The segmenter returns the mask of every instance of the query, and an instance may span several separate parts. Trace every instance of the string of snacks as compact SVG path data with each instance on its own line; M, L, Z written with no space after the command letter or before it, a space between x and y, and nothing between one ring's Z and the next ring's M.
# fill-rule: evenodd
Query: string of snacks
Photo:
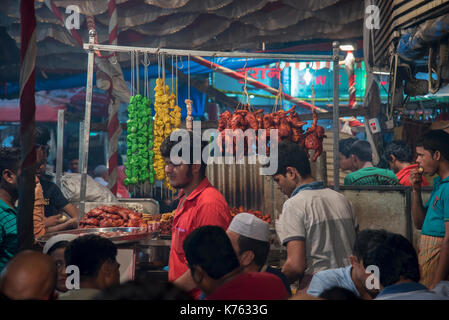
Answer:
M125 172L127 177L124 181L125 185L135 184L144 182L148 180L153 185L155 176L153 165L154 156L153 145L153 134L152 111L150 107L151 102L147 97L143 97L139 94L130 97L130 103L128 107L128 115L129 119L127 122L128 126L127 145L127 160L125 164Z
M157 181L158 180L164 180L164 184L169 190L176 191L169 183L165 171L165 162L160 152L160 147L164 139L169 136L176 129L180 127L181 123L181 110L179 106L175 105L176 97L172 92L169 96L169 86L165 84L164 80L160 78L156 79L155 96L155 105L154 136L155 136L154 143L154 168Z

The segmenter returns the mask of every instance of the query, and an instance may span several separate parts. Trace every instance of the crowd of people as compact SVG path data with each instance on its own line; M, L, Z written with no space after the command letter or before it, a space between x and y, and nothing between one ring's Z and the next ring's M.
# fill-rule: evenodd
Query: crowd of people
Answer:
M50 299L73 300L98 299L110 300L121 299L280 300L324 299L329 300L449 300L449 134L440 130L427 132L418 143L415 152L417 156L414 164L412 148L400 141L393 141L385 148L385 156L392 170L374 167L370 143L350 138L340 141L340 168L351 172L345 177L345 185L401 184L411 187L413 195L411 213L415 227L422 231L418 250L404 236L383 230L368 229L360 230L351 202L343 195L329 188L313 177L307 153L295 143L283 142L278 145L278 168L273 177L281 192L288 197L275 224L276 237L286 249L286 258L280 269L267 265L272 237L269 224L249 213L241 213L232 218L226 200L211 184L206 176L206 162L194 163L194 136L189 133L190 163L174 163L170 157L178 142L165 139L161 146L161 153L166 163L165 170L170 184L180 190L178 206L173 221L171 247L168 268L168 283L157 284L141 279L120 284L119 264L117 260L117 247L109 240L96 235L75 236L69 235L58 235L51 238L42 250L17 252L16 209L20 156L16 148L0 148L0 291L4 299ZM423 178L423 174L436 177L433 182L433 190L428 202L423 204L421 188L429 183ZM54 212L65 209L68 204L61 201L48 210ZM67 271L69 267L74 267L73 274Z

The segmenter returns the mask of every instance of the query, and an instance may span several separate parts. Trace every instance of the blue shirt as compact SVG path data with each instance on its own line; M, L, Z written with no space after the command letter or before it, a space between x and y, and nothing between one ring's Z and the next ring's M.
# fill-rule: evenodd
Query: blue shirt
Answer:
M351 274L352 266L347 266L349 267L338 268L321 271L317 272L313 277L309 285L307 292L310 295L318 297L321 294L326 290L336 286L347 289L354 293L357 296L361 296L355 286L354 282L352 281Z
M429 200L425 205L426 209L426 214L424 222L422 227L421 234L437 237L445 237L445 222L449 222L449 176L442 181L440 177L436 177L433 182L433 190Z
M385 287L377 296L374 300L449 300L449 298L438 294L434 292L429 290L423 285L419 283L415 282L410 282L406 283L396 284L389 286Z

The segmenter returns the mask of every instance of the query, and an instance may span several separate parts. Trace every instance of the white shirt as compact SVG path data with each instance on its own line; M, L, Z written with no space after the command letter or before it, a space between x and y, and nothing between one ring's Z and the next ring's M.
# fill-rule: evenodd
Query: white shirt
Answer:
M95 177L94 180L98 182L104 186L108 187L108 182L107 182L101 177Z
M319 271L336 268L344 267L350 265L349 257L352 253L353 245L355 241L356 235L355 231L357 223L352 206L349 200L341 194L328 188L323 188L314 190L303 190L298 193L286 201L283 206L282 213L276 223L276 230L282 244L286 246L289 241L298 240L305 241L306 249L306 266L305 275L312 275Z

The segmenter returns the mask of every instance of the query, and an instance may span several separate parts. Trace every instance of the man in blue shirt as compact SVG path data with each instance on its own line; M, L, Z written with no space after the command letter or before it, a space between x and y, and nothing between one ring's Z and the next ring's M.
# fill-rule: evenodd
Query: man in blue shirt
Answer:
M307 293L314 296L319 296L326 290L333 287L342 287L365 299L375 298L377 300L448 300L448 297L429 290L423 285L419 283L420 273L417 255L411 243L401 235L388 232L384 230L363 230L358 236L354 250L357 257L351 257L352 267L329 270L317 273L312 280Z
M432 289L442 280L448 280L449 274L449 134L441 130L430 131L423 136L416 146L417 162L420 168L412 170L410 174L410 180L413 189L412 210L412 216L416 228L421 230L421 237L419 247L419 261L421 268L421 283ZM421 186L423 173L433 176L437 173L438 177L434 179L433 186L433 191L428 202L424 206L421 197Z
M349 290L363 299L368 300L373 299L378 293L380 289L367 289L366 282L371 273L366 271L366 268L371 265L381 265L383 261L379 261L379 257L371 254L377 247L382 246L388 234L385 230L371 230L367 229L360 232L357 236L354 246L354 255L350 257L351 265L346 267L326 270L315 273L307 290L307 294L318 297L326 290L335 287L341 287Z

